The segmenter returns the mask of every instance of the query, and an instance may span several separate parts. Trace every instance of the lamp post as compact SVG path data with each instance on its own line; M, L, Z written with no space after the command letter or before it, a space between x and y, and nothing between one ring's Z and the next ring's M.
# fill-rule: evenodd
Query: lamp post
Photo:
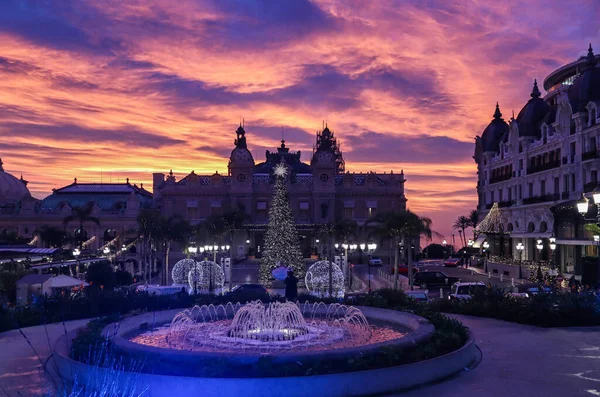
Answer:
M488 273L488 264L487 260L488 254L487 250L488 250L490 245L489 244L487 241L484 241L483 245L484 261L484 272Z
M516 247L516 248L519 253L519 279L522 279L522 254L525 247L522 242L519 242Z
M368 249L368 253L370 254L375 251L377 247L377 243L370 243L368 244L362 243L358 245L360 246L361 252L365 250L365 248ZM368 264L368 292L370 293L372 292L371 285L371 264L369 259Z
M443 251L443 256L445 260L446 257L446 251L447 241L445 239L442 241Z
M539 255L538 262L538 268L540 275L541 273L541 255L543 247L543 240L539 239L538 239L536 243L536 247L538 251L538 257Z
M78 278L79 274L79 262L78 258L81 253L80 249L79 248L75 248L72 253L75 258L76 262L76 275Z
M198 267L195 261L194 264L194 295L197 295L197 280L198 282L197 269ZM192 255L191 256L195 257L195 255L198 251L198 247L194 245L188 247L188 253Z
M204 247L204 251L201 250L201 252L209 253L213 252L213 263L217 264L216 263L217 257L217 253L221 252L225 252L229 251L230 247L229 245L224 245L220 246L215 244L213 245L205 245ZM211 294L213 290L213 265L210 265L209 291ZM206 262L206 258L205 256L205 260Z
M121 256L123 263L123 267L125 264L125 253L127 249L127 247L123 244L120 250L121 252Z
M551 251L552 265L553 270L556 266L555 254L556 244L556 239L553 234L549 239L550 244L549 245Z

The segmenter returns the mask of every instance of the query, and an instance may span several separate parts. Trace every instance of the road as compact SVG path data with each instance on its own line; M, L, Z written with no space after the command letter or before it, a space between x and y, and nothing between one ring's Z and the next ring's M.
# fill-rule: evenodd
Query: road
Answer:
M420 263L417 266L421 272L426 271L433 272L438 271L444 273L449 276L458 277L465 282L475 282L480 281L500 287L508 287L512 284L510 279L501 281L494 277L490 279L486 276L477 273L473 273L471 269L443 267L442 262L429 261ZM258 283L258 264L240 264L234 266L232 270L232 285L251 283ZM371 289L374 291L378 289L392 287L393 276L386 277L382 277L381 274L386 275L390 273L390 265L386 265L379 267L371 267ZM369 277L369 267L365 264L356 264L353 269L353 273L367 285ZM437 298L440 294L439 288L433 288L428 291L431 298ZM404 288L407 288L408 280L406 277L400 276L400 283L402 283ZM444 295L448 294L449 286L444 289Z

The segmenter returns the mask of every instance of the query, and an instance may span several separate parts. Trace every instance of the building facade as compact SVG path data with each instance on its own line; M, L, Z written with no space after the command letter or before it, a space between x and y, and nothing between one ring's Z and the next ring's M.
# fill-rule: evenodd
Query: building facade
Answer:
M81 244L84 250L95 253L107 245L111 250L114 261L134 274L141 272L138 250L139 238L137 218L141 209L153 207L152 193L135 184L127 183L79 183L76 178L72 184L56 189L42 200L34 199L27 188L27 181L5 172L0 161L0 237L3 242L15 241L24 242L36 247L45 247L45 243L40 237L41 230L46 227L52 227L66 232L69 247L74 248ZM98 219L99 223L85 221L82 226L76 218L65 224L65 219L76 215L75 208L91 206L90 216Z
M319 250L317 230L320 226L340 219L353 220L361 227L377 213L395 210L405 210L406 198L404 193L405 173L351 173L346 171L342 153L333 132L327 127L317 134L310 163L301 162L301 151L291 151L282 139L281 146L274 151L266 151L265 161L256 163L248 148L246 130L240 124L229 160L227 174L197 175L194 171L178 181L173 174L155 173L153 178L154 202L164 216L182 215L193 224L198 224L212 215L225 213L229 211L243 211L248 217L243 230L236 234L231 244L233 258L240 258L251 252L259 255L268 221L269 203L271 199L273 183L273 167L282 162L289 168L288 187L292 210L302 242L302 248L306 257ZM205 244L214 244L213 240Z
M600 167L600 79L599 56L595 56L590 45L587 55L552 72L544 81L545 97L541 94L536 81L528 101L517 116L505 121L498 105L489 126L476 138L474 159L477 164L478 176L477 190L480 219L484 219L494 203L498 203L500 234L487 239L493 241L492 253L520 259L515 247L520 242L524 244L523 260L554 260L563 272L581 275L584 270L581 266L583 257L596 254L593 240L584 229L585 220L576 210L575 203L584 195L589 195L597 186ZM550 237L556 238L556 251L551 251L549 241ZM543 250L537 250L538 240L542 240Z

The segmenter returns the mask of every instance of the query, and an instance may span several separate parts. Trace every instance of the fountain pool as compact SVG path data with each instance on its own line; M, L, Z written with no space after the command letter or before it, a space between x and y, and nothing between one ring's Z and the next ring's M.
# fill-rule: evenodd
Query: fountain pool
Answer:
M142 369L133 372L123 369L118 381L125 388L133 382L142 390L148 390L148 397L179 396L230 397L242 395L250 397L303 397L309 394L313 397L344 397L386 394L445 378L468 367L475 359L477 350L471 338L461 349L432 359L397 366L386 358L387 351L398 357L428 343L435 328L425 319L409 313L373 307L355 307L342 305L280 303L264 304L255 302L247 304L211 305L141 314L106 326L102 332L109 341L115 362L132 362L143 363ZM77 330L60 338L53 346L53 356L58 372L66 381L94 387L94 381L105 372L107 377L112 369L99 369L68 357Z
M177 313L170 322L129 336L129 342L155 347L195 352L252 354L257 353L274 353L319 351L376 344L402 338L408 333L409 329L394 324L376 325L370 324L360 310L354 307L339 304L275 302L267 304L257 301L244 305L236 304L199 306Z

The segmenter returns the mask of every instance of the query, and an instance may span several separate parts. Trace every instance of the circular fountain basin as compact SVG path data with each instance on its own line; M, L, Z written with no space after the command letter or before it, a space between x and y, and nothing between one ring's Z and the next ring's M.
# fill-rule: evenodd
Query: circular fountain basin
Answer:
M462 370L473 362L476 356L476 348L471 338L461 349L447 355L424 361L400 366L363 371L312 376L274 377L217 377L197 376L192 369L212 365L215 361L243 365L253 365L266 356L274 363L301 363L322 359L350 359L369 354L387 346L393 346L396 350L411 349L416 345L426 343L434 331L433 326L425 319L408 313L369 307L358 307L369 321L379 324L389 324L406 331L399 337L373 343L360 343L355 346L345 345L339 348L334 346L302 349L287 348L268 350L253 347L251 342L264 342L259 339L245 338L245 343L250 343L251 348L238 348L225 351L202 349L195 351L187 349L168 348L136 343L136 337L149 331L148 326L168 324L181 310L173 310L146 314L125 319L118 326L110 325L103 331L109 335L117 352L138 359L150 364L147 372L122 376L121 382L134 382L148 391L148 396L240 396L306 396L309 389L311 397L359 396L394 392L444 378ZM67 356L69 342L76 334L64 336L55 345L55 358L60 374L65 378L72 381L76 378L79 383L87 384L103 370L72 360ZM219 337L228 338L220 332ZM315 335L313 331L306 335Z

